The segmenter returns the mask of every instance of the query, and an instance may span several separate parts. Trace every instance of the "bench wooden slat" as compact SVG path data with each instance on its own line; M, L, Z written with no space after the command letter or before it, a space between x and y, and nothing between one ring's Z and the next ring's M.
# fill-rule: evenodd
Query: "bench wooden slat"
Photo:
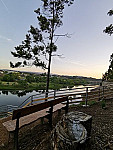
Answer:
M60 103L60 104L55 105L53 108L53 112L57 111L58 110L63 108L64 106L65 108L65 105Z
M20 128L33 122L39 119L40 118L41 118L49 114L49 113L46 112L50 109L48 108L43 110L42 110L38 112L30 114L26 116L20 118L19 124L19 128ZM3 124L9 132L14 131L16 126L16 119L14 120L10 120L6 122L3 123Z
M46 108L46 109L33 113L26 116L20 118L19 124L19 128L20 128L33 122L43 117L44 117L50 113L47 113L48 110L49 112L49 108ZM9 132L11 132L15 130L16 124L16 119L14 120L10 120L3 123L3 124ZM54 112L55 112L60 109L64 107L64 104L60 104L62 103L55 105L53 111Z
M46 118L49 120L49 124L52 130L52 116L53 112L54 112L58 110L63 108L65 109L65 113L69 112L68 111L68 104L69 106L68 96L64 96L66 97L61 97L61 98L50 101L48 101L31 106L24 108L18 109L13 111L12 120L5 122L3 124L9 132L15 131L14 134L14 141L15 145L14 143L16 149L19 149L18 143L18 139L19 129L24 126L29 124L39 119L40 118L48 117ZM66 101L67 101L65 108L64 105L63 106L62 102Z
M66 101L67 99L67 97L64 97L50 101L46 101L48 102L41 103L31 106L28 107L15 110L13 112L12 120L17 119L19 113L19 117L22 117L30 114L36 112L47 108L52 106L53 104L53 106L62 102Z

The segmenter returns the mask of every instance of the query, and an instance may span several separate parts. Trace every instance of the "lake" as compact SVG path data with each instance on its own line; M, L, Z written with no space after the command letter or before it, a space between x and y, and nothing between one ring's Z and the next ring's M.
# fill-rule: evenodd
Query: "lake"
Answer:
M24 100L28 98L29 96L34 95L38 93L40 93L35 91L34 91L26 93L25 91L0 91L0 106L3 105L13 105L17 106L21 104Z

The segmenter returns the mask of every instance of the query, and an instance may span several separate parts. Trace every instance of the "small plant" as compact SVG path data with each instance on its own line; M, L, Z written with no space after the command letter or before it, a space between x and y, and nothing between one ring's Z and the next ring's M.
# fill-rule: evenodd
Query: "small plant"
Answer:
M85 101L81 101L80 103L80 107L81 106L85 105Z
M75 107L77 105L73 104L71 105L69 106L71 107Z
M105 100L102 100L101 103L102 110L103 109L107 106L106 105Z
M95 101L91 101L90 100L89 105L93 105L97 102Z
M88 105L90 106L95 104L97 102L95 101L88 101L87 104ZM80 102L80 106L85 105L85 101L81 101L83 102Z

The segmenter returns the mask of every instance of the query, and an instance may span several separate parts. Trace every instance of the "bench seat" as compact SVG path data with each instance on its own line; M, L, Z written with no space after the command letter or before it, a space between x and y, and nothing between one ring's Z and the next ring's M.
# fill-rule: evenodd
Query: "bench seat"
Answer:
M26 116L20 118L19 124L19 128L20 128L33 122L39 119L40 118L41 118L49 114L49 113L46 112L50 109L45 109L43 110L42 110L38 112L33 113ZM3 123L3 124L9 132L11 132L15 130L16 126L16 119L14 120L10 120Z
M48 115L49 115L48 110L49 112L49 108L44 109L42 110L28 115L20 118L19 124L19 128L23 127L24 126L34 122L35 121ZM10 120L3 123L4 126L6 127L7 131L12 132L15 130L16 126L16 119L14 120ZM55 111L62 109L64 106L64 104L60 104L62 103L55 105L53 108L53 112L57 112Z

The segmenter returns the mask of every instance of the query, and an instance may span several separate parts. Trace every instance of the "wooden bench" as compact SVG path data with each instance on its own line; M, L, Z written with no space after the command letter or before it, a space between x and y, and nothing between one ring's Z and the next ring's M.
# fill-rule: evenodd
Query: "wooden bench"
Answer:
M49 121L49 124L52 129L52 118L53 112L57 111L58 110L65 109L65 113L69 112L68 111L69 101L67 96L63 97L61 97L61 98L50 101L48 101L41 103L30 106L25 108L21 108L13 111L12 120L10 120L6 122L3 123L3 124L9 132L14 132L14 140L15 149L18 150L18 133L20 128L33 122L41 118L42 118L46 117ZM62 102L63 102L65 101L67 102L66 105L62 104Z

